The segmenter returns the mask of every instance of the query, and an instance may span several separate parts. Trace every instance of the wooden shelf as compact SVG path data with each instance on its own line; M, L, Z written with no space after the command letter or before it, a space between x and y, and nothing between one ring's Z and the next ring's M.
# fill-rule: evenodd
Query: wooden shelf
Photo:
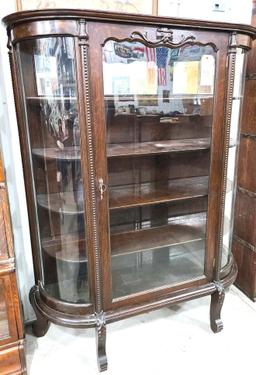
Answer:
M36 148L32 149L32 154L38 157L44 158L44 159L65 160L80 160L80 147L78 146L68 146L70 147L65 147L63 150L56 147L57 148Z
M57 260L61 261L81 263L83 262L87 262L86 251L85 234L81 234L79 239L79 234L68 234L70 235L59 236L54 238L50 238L42 240L42 248L49 256L53 257Z
M173 219L171 223L167 225L159 227L129 232L111 234L112 256L117 256L145 251L156 250L160 248L182 245L194 244L205 239L206 212L197 214L186 215ZM42 249L50 256L54 258L58 261L78 263L87 262L86 249L85 234L71 234L42 240Z
M189 123L192 121L198 121L202 119L209 119L209 120L213 117L209 114L202 114L198 113L200 114L178 114L174 116L161 116L160 119L160 124L179 124L183 122Z
M202 177L194 177L184 178L162 182L151 182L139 184L119 186L117 187L109 187L109 203L110 209L115 209L133 207L160 203L165 202L175 201L207 196L208 194L208 179L207 175Z
M155 204L166 202L183 200L207 196L208 194L208 179L207 175L202 177L195 177L185 178L163 182L154 182L130 185L126 185L109 188L109 203L110 209L116 209L132 207ZM76 192L65 192L63 193L39 194L37 196L37 201L38 205L50 211L63 214L84 214L84 207L76 203L75 196ZM81 190L76 194L83 194ZM81 197L78 201L81 202Z
M112 234L111 236L112 256L122 255L128 253L132 253L150 250L154 250L160 248L197 242L205 239L206 213L200 213L198 214L193 214L174 219L170 224L164 226L153 228L121 233Z
M36 101L34 102L42 101L46 101L44 100L51 101L65 101L67 100L72 101L76 101L77 99L77 97L69 97L61 96L63 97L57 96L37 96L33 97L26 97L26 100L31 101Z
M149 142L133 143L129 143L111 144L107 145L107 156L110 158L114 157L129 156L134 156L158 154L176 152L181 152L202 150L210 148L210 138L196 138L198 139L172 140L168 140ZM32 154L38 157L43 158L47 160L80 160L81 156L79 146L70 146L63 149L55 148L36 148L32 149Z
M185 120L187 121L194 120L198 120L204 118L209 118L213 117L209 114L199 114L201 113L195 114L186 114L182 113L170 116L165 115L158 113L151 113L141 114L125 112L116 112L113 117L135 117L139 119L156 118L158 118L161 124L170 123L175 124Z
M75 200L75 196L76 192L64 192L62 193L40 194L37 195L37 201L38 205L50 211L58 213L69 214L80 214L84 213L84 207L81 207L81 204L77 204ZM79 194L84 194L82 193L84 192L80 191L76 193ZM80 203L81 199L80 197L79 201Z
M132 95L132 94L127 95L131 97L130 99L128 96L127 100L122 100L119 102L125 102L125 101L129 102L133 102L136 100L146 100L171 99L169 100L182 99L213 99L213 94L205 93L201 93L197 94L172 94L167 97L168 98L158 95L142 95L136 94ZM113 101L114 99L114 95L105 95L104 98L105 101Z
M173 152L181 152L201 150L208 149L210 148L210 138L199 138L197 139L173 140L167 140L151 142L132 143L114 144L109 144L107 148L107 155L110 159L112 157L129 156L134 156L145 155L166 153Z

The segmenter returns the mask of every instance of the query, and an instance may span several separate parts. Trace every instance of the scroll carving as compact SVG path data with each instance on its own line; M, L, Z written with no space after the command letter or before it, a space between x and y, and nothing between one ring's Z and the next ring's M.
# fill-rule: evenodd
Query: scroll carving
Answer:
M148 38L147 33L142 34L142 33L138 31L134 31L131 35L131 39L134 41L140 41L145 44L146 44L150 47L154 47L165 46L171 48L178 48L182 47L186 45L190 45L192 46L194 45L205 46L209 45L210 46L215 50L213 51L217 51L217 48L215 44L211 42L207 43L203 43L196 40L195 36L191 35L187 36L181 35L181 39L179 41L175 42L173 40L173 32L171 29L165 28L158 28L156 31L156 40L153 41Z
M211 296L210 313L210 322L211 328L214 333L220 332L223 328L223 323L221 319L221 311L223 304L225 296L225 291L223 283L220 281L213 281L214 284L216 289L215 294L214 292Z
M181 39L178 43L173 42L173 31L165 28L166 29L157 29L156 32L156 40L154 41L150 40L147 36L147 32L143 34L137 31L134 31L131 35L131 39L134 40L142 39L142 41L151 47L156 47L164 45L169 47L171 48L175 48L183 46L185 44L194 42L196 38L193 35L186 37L182 34Z
M155 40L149 39L147 32L143 33L136 31L132 32L129 38L120 39L114 38L110 38L120 43L125 41L130 42L140 42L149 47L154 48L163 46L171 48L179 48L188 45L192 46L196 45L201 46L211 46L216 53L218 49L214 42L209 42L205 43L198 41L194 35L190 35L186 37L183 35L181 35L181 39L177 41L174 41L174 31L168 28L156 28L156 35ZM105 43L108 41L106 39Z

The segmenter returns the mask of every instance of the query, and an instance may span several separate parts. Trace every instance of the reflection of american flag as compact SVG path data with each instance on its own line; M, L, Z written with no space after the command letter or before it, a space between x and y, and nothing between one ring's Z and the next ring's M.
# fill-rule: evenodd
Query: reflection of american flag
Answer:
M150 48L146 47L146 54L147 62L156 62L156 49L154 48Z
M146 47L146 56L148 64L153 62L157 64L158 70L157 68L158 74L158 85L166 86L167 84L167 80L166 69L168 54L168 48L162 47L154 48L150 48Z
M158 85L165 86L167 85L166 74L166 69L164 68L158 68Z
M167 80L166 69L168 54L168 48L164 47L160 47L156 49L156 59L158 70L158 85L166 86L167 84Z

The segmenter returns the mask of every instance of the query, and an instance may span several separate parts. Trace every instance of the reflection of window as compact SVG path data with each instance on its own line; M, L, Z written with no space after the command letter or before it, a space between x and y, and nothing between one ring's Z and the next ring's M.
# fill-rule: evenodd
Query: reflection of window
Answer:
M178 61L174 62L173 71L173 94L213 94L214 74L214 60L213 56L209 55L202 55L200 61Z
M114 93L116 95L125 95L130 93L130 77L126 77L124 76L120 77L116 76L113 76L112 81L112 93Z
M178 62L174 62L173 75L173 94L198 94L199 69L199 61L180 61Z
M212 47L189 46L173 49L165 47L149 48L138 42L124 42L120 43L112 41L108 41L103 50L104 68L104 86L106 95L155 95L162 91L169 91L170 95L174 94L189 94L193 95L202 94L212 94L214 81L215 63ZM169 99L165 97L165 103Z
M37 90L37 95L54 95L56 91L58 86L57 67L57 60L55 56L34 55L35 65L36 76Z
M104 63L104 91L106 95L132 94L136 95L151 94L149 95L157 94L157 70L155 64L149 64L144 61L135 61L130 64L115 63L109 64Z
M54 37L52 38L42 38L37 40L34 51L34 65L37 89L37 94L40 96L63 96L70 97L74 96L74 78L75 74L74 67L74 42L72 37Z

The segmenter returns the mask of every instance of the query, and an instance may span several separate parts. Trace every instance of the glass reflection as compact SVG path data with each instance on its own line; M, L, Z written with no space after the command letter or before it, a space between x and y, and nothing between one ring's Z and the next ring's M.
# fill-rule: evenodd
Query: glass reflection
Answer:
M78 119L74 39L70 37L54 37L25 41L21 42L19 46L21 68L25 92L25 100L27 112L27 124L31 154L38 228L40 236L41 254L44 287L51 296L68 302L79 303L89 303L87 259L85 233L83 184L80 159L80 129ZM28 80L28 71L32 73Z
M187 46L177 49L163 47L149 48L140 43L108 41L103 49L103 63L105 106L106 115L110 221L111 228L112 278L113 298L184 282L204 276L205 239L207 216L208 182L209 173L213 98L215 67L215 56L211 47Z
M225 194L223 229L222 254L221 267L224 267L229 261L231 253L232 238L234 222L234 211L236 191L237 176L236 174L239 143L240 139L239 135L240 133L240 115L241 103L243 92L244 61L244 54L242 49L238 49L236 57L236 65L234 81L234 86L232 104L231 120L230 129L228 152L227 175L227 184Z

